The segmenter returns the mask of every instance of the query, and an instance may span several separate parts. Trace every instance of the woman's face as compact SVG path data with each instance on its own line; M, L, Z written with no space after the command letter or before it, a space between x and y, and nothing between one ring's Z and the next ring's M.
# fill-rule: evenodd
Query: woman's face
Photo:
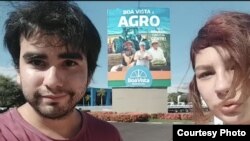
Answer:
M231 86L233 79L234 71L234 67L233 63L229 61L230 59L230 55L220 47L218 46L217 50L213 47L208 47L204 49L200 50L198 54L196 54L195 63L196 61L195 67L195 71L196 79L198 90L211 111L226 124L250 124L250 109L249 111L250 104L250 100L249 96L245 101L242 95L241 90L236 90L236 95L233 97L231 97L227 100L225 100Z

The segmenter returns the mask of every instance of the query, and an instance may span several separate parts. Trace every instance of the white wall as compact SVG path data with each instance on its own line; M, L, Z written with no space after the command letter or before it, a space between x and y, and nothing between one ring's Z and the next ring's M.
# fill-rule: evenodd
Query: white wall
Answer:
M134 89L130 88L124 88L122 89L112 89L112 107L113 111L118 112L134 112L153 113L163 113L167 112L167 90L165 89L148 89L138 88Z

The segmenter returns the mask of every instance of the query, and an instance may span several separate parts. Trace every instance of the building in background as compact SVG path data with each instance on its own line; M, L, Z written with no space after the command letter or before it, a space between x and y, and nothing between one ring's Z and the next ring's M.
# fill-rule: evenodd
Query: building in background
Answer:
M78 102L77 106L79 107L84 106L111 106L112 104L112 89L100 88L93 88L89 87L86 91L85 95L82 100Z

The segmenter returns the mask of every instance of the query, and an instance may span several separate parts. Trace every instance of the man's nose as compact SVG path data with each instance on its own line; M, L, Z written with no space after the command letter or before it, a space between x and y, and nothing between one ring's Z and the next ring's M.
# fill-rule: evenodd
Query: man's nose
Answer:
M44 85L46 85L48 87L54 89L52 88L62 87L63 85L63 83L62 78L65 76L61 76L60 71L55 66L51 66L46 72L44 78Z

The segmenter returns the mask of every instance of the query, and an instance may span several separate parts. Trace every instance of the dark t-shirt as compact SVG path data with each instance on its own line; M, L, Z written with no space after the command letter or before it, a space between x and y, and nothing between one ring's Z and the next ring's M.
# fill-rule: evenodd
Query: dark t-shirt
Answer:
M51 138L45 135L24 120L18 112L16 108L14 108L0 115L0 141L58 141ZM83 120L81 129L77 135L71 139L66 141L120 141L122 140L118 131L114 126L109 123L105 121L100 120L88 114L89 113L82 112Z

